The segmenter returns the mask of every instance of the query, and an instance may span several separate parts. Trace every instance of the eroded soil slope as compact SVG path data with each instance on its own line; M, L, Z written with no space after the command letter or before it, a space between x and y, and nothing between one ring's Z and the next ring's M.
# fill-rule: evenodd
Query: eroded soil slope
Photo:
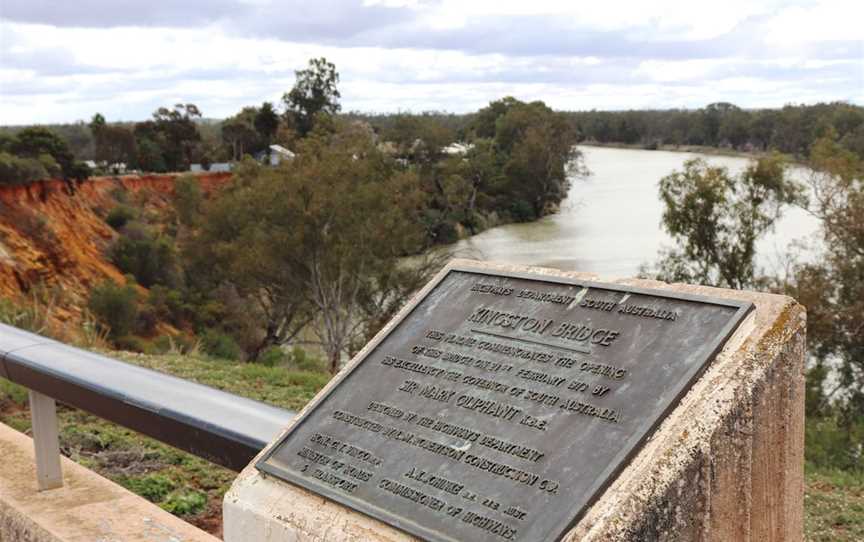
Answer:
M24 186L0 186L0 297L19 298L41 285L50 287L59 286L68 302L59 308L57 316L61 319L74 318L92 286L106 279L122 280L122 273L105 257L106 249L118 234L104 221L107 213L122 201L132 201L147 212L157 212L170 208L177 175L149 175L145 176L98 177L80 183L68 184L60 180L48 180ZM203 192L209 193L228 183L231 174L213 173L198 176Z

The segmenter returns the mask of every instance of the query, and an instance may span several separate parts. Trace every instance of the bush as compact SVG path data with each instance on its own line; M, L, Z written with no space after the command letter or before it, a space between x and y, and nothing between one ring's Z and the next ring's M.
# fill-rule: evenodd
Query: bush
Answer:
M188 311L182 292L157 284L152 287L149 293L148 302L153 309L160 320L168 321L178 326L185 318Z
M113 340L114 347L118 350L141 353L147 353L151 351L151 349L146 341L134 335L124 335Z
M137 333L146 336L150 336L154 333L159 322L159 319L157 314L153 307L148 304L145 304L139 307L138 316L135 329Z
M28 389L24 387L11 382L4 379L0 378L0 407L4 407L4 402L9 402L19 407L24 407L28 404L29 398Z
M805 443L805 455L808 464L818 468L826 468L860 472L864 471L864 423L864 416L845 421L839 412L831 415L822 417L808 417L806 422Z
M119 230L136 217L135 210L129 206L125 205L118 205L111 210L105 219L107 224L116 230Z
M263 351L257 358L256 363L270 367L274 367L278 365L282 365L288 358L288 355L281 347L273 346Z
M320 358L312 355L302 348L295 346L291 351L287 363L291 367L301 371L320 372L328 372L327 364Z
M436 243L445 244L449 244L457 242L459 240L458 231L454 222L447 221L439 224L434 234Z
M517 222L526 222L534 220L536 216L534 209L529 202L522 200L517 200L511 203L509 210L512 219Z
M137 478L120 479L120 483L129 490L145 498L154 503L160 503L169 493L175 489L176 485L171 479L166 476L158 474L152 474Z
M137 294L133 286L127 284L122 286L110 280L99 284L91 291L87 306L113 340L128 335L136 329L139 311Z
M198 178L191 174L185 174L180 176L175 180L174 195L174 206L178 216L180 223L187 225L194 225L203 199L203 195Z
M203 510L207 502L206 494L195 491L183 491L170 494L167 500L160 505L163 509L171 513L179 516L192 515L196 514Z
M26 184L37 180L49 178L49 174L42 162L39 159L19 157L5 152L0 152L0 184Z
M240 360L243 356L242 350L235 340L231 336L215 330L207 330L202 337L202 349L208 354L214 357L232 360Z
M175 248L172 242L166 238L157 238L142 224L130 223L125 230L123 235L113 244L110 250L111 261L122 271L133 275L140 285L148 288L156 284L175 286L179 281L179 273Z
M199 345L197 341L194 337L190 337L186 335L160 335L154 339L150 345L153 352L159 354L192 355L198 349Z

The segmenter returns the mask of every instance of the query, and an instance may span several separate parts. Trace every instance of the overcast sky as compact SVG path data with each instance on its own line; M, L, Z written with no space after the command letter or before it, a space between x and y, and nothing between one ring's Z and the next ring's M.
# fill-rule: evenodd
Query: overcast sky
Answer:
M467 112L508 94L524 100L542 99L556 109L696 108L715 101L729 101L748 108L842 100L864 105L864 1L646 0L633 1L381 0L0 0L0 125L88 120L98 110L110 120L142 120L160 105L195 102L207 117L227 117L246 105L278 100L294 83L294 70L303 68L311 57L325 56L338 66L343 109L376 112L439 110Z

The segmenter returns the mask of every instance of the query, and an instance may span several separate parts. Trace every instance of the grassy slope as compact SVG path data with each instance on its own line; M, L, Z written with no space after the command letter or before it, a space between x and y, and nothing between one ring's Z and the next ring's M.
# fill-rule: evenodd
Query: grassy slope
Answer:
M196 525L217 535L221 535L221 499L235 477L235 473L131 431L74 409L60 407L61 444L64 454ZM180 356L149 356L121 353L110 354L126 361L290 409L299 410L330 379L328 374ZM29 413L26 409L26 391L0 378L0 421L24 432L30 431Z
M864 541L864 473L855 474L842 471L820 471L808 468L806 473L805 510L805 532L808 541L830 542L837 541Z
M221 499L234 477L234 473L89 415L64 407L61 411L61 445L65 453L75 460L214 534L221 534ZM328 381L328 374L232 363L191 357L112 354L124 360L290 409L299 409ZM864 475L807 469L805 507L807 541L864 541ZM0 379L0 421L23 431L30 430L25 391Z

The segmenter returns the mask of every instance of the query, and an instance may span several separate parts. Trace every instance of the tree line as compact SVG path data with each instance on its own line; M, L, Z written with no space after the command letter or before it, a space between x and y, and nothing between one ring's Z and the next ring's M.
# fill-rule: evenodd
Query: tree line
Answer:
M860 156L864 156L864 108L844 102L820 103L813 105L787 105L779 109L744 109L728 102L717 102L696 110L661 110L589 111L568 113L578 132L580 141L592 141L602 143L618 143L651 148L689 146L701 146L760 151L772 150L806 159L813 144L831 131L843 146Z
M790 295L807 308L807 365L806 396L808 461L819 466L847 470L864 469L864 327L864 158L847 148L847 140L830 130L810 146L807 161L809 172L803 184L786 175L788 162L777 153L755 160L738 175L700 159L687 161L681 171L674 171L659 181L659 195L665 206L662 224L675 243L661 252L654 266L644 269L642 274L665 281L694 283L730 288L769 291ZM820 220L820 239L807 247L816 257L802 258L793 246L785 256L789 266L780 274L767 274L756 267L756 242L775 227L779 218L791 206L802 207Z
M205 119L196 104L180 104L156 109L149 120L138 122L109 122L97 112L90 122L23 129L51 132L67 150L73 161L93 160L106 166L100 173L112 173L112 163L147 172L187 171L191 163L200 163L205 170L211 163L241 160L244 155L266 155L274 142L291 149L297 140L310 133L317 111L368 124L381 140L397 143L406 156L406 138L423 135L426 145L468 141L478 135L476 127L497 110L489 107L467 114L435 112L370 115L354 112L342 113L338 101L338 72L324 59L313 59L307 69L297 71L299 84L283 95L280 103L264 102L259 106L247 106L224 120ZM645 148L713 147L744 151L776 151L805 160L813 143L830 131L843 147L864 157L864 108L843 102L785 106L779 109L744 109L728 102L717 102L695 110L644 110L563 112L575 142L630 145ZM46 152L19 154L9 142L22 128L0 128L0 151L5 153L0 163L6 182L29 182L41 177L73 174L68 165L61 171L44 160ZM59 166L68 159L61 153L53 156ZM76 177L83 177L80 163Z
M68 181L86 179L90 174L89 168L75 157L64 140L53 132L43 127L28 127L12 135L0 132L0 184L24 184L37 180L52 178L62 178Z
M107 257L129 277L125 286L109 283L94 288L89 307L103 323L110 339L123 348L145 349L158 321L165 321L202 339L210 353L253 361L269 359L285 345L318 345L326 356L328 369L335 372L346 357L361 348L440 264L443 257L428 248L502 222L532 220L554 211L566 194L570 177L580 162L572 128L566 118L541 102L526 103L509 97L493 102L471 119L455 148L457 134L449 125L424 116L403 115L383 129L361 119L339 115L338 72L326 59L313 59L307 69L298 71L296 86L284 95L284 112L274 118L269 107L242 109L248 139L227 140L232 148L244 147L243 157L235 163L231 182L214 197L205 197L195 175L182 176L176 180L173 209L156 219L128 195L118 194L118 204L104 218L118 232ZM249 149L288 136L295 157L276 166L250 157ZM172 117L162 113L165 127L187 121L188 106ZM109 132L107 123L93 122L99 148ZM223 137L236 136L236 117L223 123ZM149 291L141 297L128 285L138 283Z

